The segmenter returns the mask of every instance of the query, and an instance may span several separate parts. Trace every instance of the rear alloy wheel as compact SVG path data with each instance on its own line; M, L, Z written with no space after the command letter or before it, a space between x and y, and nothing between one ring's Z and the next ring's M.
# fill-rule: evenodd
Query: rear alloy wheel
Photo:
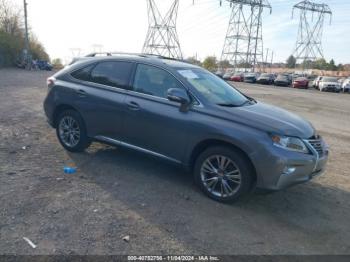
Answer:
M62 112L59 116L57 120L57 126L56 130L57 136L62 146L67 150L73 152L81 152L85 150L89 146L91 142L87 136L85 127L84 122L82 118L79 113L73 110L69 110Z
M195 170L195 178L196 182L203 192L211 198L223 202L232 202L242 195L248 192L251 187L252 181L252 168L248 162L240 153L225 147L213 147L203 152L196 161Z

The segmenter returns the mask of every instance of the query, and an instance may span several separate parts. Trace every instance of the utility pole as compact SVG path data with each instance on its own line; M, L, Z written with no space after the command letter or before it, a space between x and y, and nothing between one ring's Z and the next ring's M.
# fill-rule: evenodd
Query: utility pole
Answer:
M274 55L274 51L272 51L271 61L270 66L270 74L272 71L272 67Z
M225 0L230 3L232 9L227 32L221 57L221 61L227 61L234 65L235 69L239 64L250 65L253 70L254 71L257 64L264 62L263 51L262 22L262 13L265 8L270 9L271 14L272 8L268 1L269 0ZM220 6L222 1L220 0Z
M323 58L322 39L324 20L326 15L332 16L332 12L328 5L315 3L305 0L293 6L292 15L293 19L295 9L299 10L300 13L298 33L295 50L294 49L293 55L298 62L302 63L303 69L308 68L311 63L318 59Z
M265 69L267 67L267 63L269 51L269 48L267 48L265 61L263 61L264 65L263 66Z
M27 65L31 65L31 59L29 43L28 23L27 20L27 4L26 0L24 0L24 12L25 30L25 40L24 55L24 59Z

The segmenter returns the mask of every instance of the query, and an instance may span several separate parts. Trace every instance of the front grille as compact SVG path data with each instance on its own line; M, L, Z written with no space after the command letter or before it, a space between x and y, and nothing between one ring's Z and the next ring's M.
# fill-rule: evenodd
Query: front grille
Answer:
M324 151L323 147L322 140L318 139L312 139L308 140L309 144L316 150L320 158L321 157L324 155Z

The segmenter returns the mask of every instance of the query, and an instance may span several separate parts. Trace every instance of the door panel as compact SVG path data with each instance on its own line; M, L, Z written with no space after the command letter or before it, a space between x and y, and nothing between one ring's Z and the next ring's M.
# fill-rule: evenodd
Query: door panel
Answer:
M123 141L130 144L173 158L177 160L181 160L184 152L187 138L186 133L187 126L190 124L192 112L179 112L180 104L166 100L167 90L170 88L184 88L180 82L172 75L168 72L160 68L142 64L138 64L135 73L135 77L132 91L128 91L125 98L126 112L123 121Z
M187 126L190 125L193 112L189 111L184 113L180 112L178 104L166 101L159 98L148 97L130 92L130 93L126 95L125 102L126 105L133 104L138 104L138 110L128 106L123 120L124 136L123 141L130 144L173 158L177 160L181 160L185 150L186 142L187 138L186 134Z
M125 113L125 107L124 103L125 95L125 90L116 91L111 88L106 87L104 88L98 88L95 86L83 85L85 86L80 86L76 94L76 106L82 114L85 121L89 137L94 137L100 135L115 138L119 138L121 134L122 115ZM84 95L80 94L84 91Z
M82 114L86 124L88 134L90 137L101 136L105 136L116 139L121 138L122 124L122 117L125 111L125 106L124 102L126 90L130 85L131 73L134 67L134 63L123 61L109 60L97 63L78 70L72 73L72 77L79 81L74 85L75 93L75 105Z

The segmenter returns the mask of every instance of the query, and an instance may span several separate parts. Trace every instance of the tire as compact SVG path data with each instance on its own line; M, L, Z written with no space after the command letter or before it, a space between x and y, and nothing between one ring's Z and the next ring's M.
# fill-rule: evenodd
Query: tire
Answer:
M200 154L195 163L194 170L194 178L197 185L207 196L217 201L226 203L235 201L249 192L252 187L253 181L253 173L254 171L251 165L241 153L228 147L220 146L212 147ZM210 167L207 161L209 161L216 170L219 167L217 157L221 156L220 162L226 157L226 165L227 163L226 171L218 170L214 175L214 172L208 172ZM231 161L230 163L227 159Z
M67 151L74 152L82 152L91 145L91 140L88 138L84 121L80 114L76 111L72 110L67 110L60 113L56 121L57 125L56 130L56 134L60 143ZM70 133L74 139L74 144L70 135L67 135L67 132L72 132ZM67 128L70 124L73 128Z

